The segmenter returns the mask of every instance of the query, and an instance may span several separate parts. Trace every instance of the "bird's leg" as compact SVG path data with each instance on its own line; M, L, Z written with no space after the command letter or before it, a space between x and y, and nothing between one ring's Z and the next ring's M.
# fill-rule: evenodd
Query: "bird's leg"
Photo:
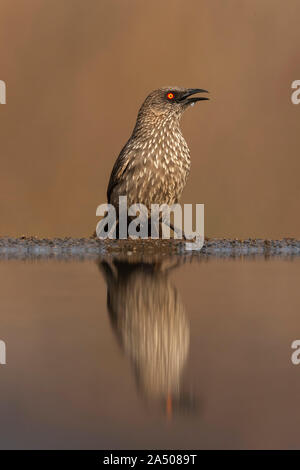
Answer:
M163 222L162 220L162 230L164 234L165 227L163 226L168 226L172 231L178 235L178 239L182 239L187 240L182 230L174 225L169 221L164 220ZM166 236L170 235L169 234L169 230L167 228L167 231L165 231Z
M179 234L177 235L181 235L181 236L185 241L186 239L186 238L182 230L183 229L179 229L174 225L170 223L169 225L170 227L173 231L173 232Z

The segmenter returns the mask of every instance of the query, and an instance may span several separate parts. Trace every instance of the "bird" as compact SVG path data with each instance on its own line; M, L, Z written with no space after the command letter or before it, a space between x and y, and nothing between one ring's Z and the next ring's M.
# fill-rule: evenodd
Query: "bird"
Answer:
M168 418L172 416L172 411L191 411L195 408L196 402L194 395L182 382L182 378L189 351L190 335L190 327L184 304L178 291L169 279L169 273L179 265L165 266L162 261L147 262L143 260L136 260L128 261L116 258L112 262L100 259L97 263L100 271L104 277L107 287L107 306L112 328L122 350L129 359L135 376L137 388L148 403L158 404L162 406Z
M210 99L209 98L195 95L199 93L208 93L208 91L200 88L162 87L151 92L146 98L139 110L133 132L121 151L113 167L107 189L107 201L115 207L117 214L119 209L119 196L127 196L127 206L134 204L144 204L149 212L152 204L165 204L172 205L179 202L189 174L191 165L189 149L180 128L180 121L183 114L186 110L197 102Z

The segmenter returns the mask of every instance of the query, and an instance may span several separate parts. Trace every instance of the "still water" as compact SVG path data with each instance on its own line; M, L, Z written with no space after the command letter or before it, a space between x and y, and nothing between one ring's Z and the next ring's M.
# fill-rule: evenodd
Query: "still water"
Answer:
M300 336L299 258L190 259L186 263L175 257L162 263L135 263L129 256L128 260L50 261L0 261L0 339L6 343L7 364L0 366L0 448L125 449L147 448L152 449L203 449L300 448L300 367L291 363L291 343Z

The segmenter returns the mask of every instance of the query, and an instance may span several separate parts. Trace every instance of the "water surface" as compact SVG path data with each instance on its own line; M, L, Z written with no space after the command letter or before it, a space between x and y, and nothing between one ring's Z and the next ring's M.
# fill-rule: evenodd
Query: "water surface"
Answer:
M300 338L299 257L218 259L191 258L183 262L181 257L144 263L131 257L117 261L112 259L81 261L0 261L0 338L6 342L8 364L0 366L0 448L99 448L197 449L232 448L299 448L300 397L300 367L291 363L291 341Z

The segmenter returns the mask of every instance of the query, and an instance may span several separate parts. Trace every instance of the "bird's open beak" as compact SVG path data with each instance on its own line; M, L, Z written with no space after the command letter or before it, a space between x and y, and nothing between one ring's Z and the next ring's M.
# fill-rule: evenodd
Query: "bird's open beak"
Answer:
M197 93L208 93L208 91L203 89L188 89L187 92L182 95L181 96L179 100L179 101L184 103L185 104L192 104L198 101L206 100L210 100L209 99L208 97L196 97L188 98L191 96Z

